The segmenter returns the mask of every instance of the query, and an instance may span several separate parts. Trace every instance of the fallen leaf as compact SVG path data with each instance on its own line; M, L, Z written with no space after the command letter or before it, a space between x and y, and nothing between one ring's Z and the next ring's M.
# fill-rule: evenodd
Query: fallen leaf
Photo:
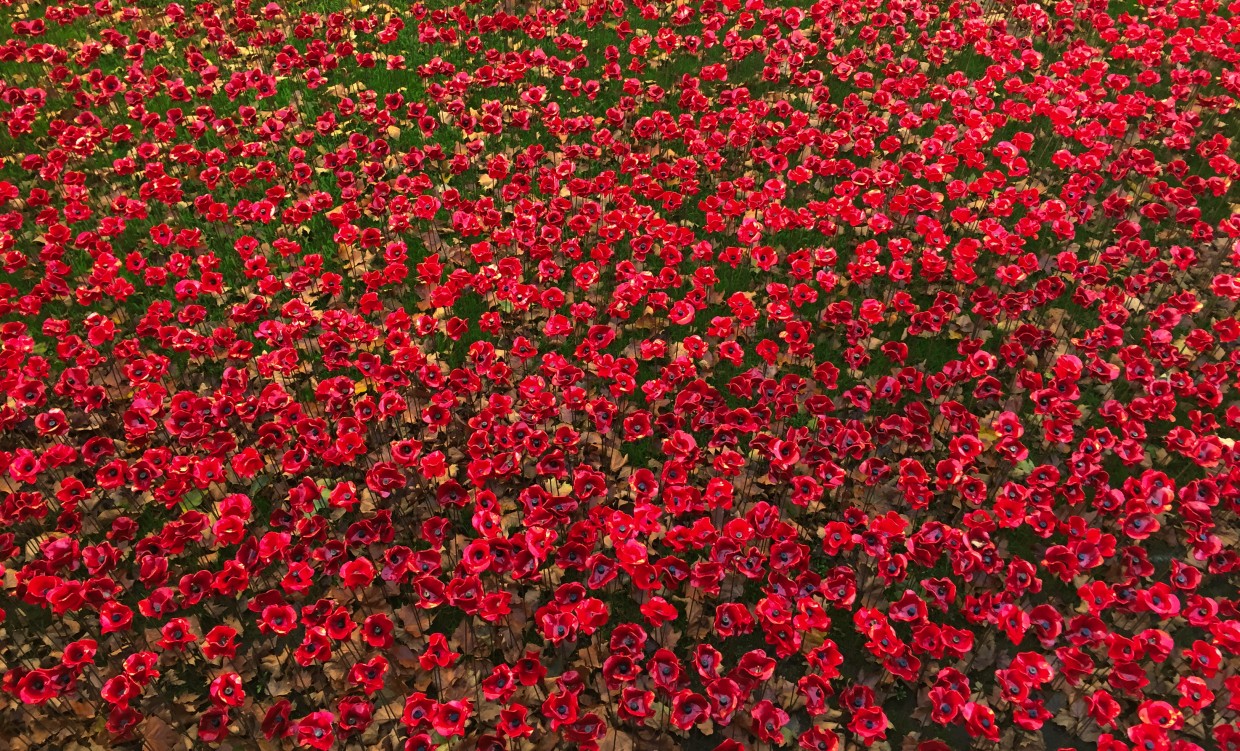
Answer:
M139 725L139 734L143 740L143 747L152 751L170 751L181 747L183 735L175 730L166 722L157 716L149 715Z

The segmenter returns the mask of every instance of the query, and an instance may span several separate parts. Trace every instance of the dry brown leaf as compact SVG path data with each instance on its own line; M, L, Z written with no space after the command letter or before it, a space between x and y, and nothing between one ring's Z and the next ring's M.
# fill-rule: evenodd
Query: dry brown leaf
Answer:
M625 732L614 728L609 728L608 732L599 742L599 747L611 751L635 751L637 747L635 740L632 736Z
M182 747L183 735L175 730L166 722L157 716L148 715L139 726L139 734L143 740L143 746L151 751L171 751Z

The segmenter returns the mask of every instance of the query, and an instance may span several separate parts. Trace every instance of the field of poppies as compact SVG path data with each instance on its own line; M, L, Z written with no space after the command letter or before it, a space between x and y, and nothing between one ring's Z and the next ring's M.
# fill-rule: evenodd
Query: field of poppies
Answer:
M367 749L515 751L1189 750L1240 749L1240 170L1240 0L944 0L471 1L51 2L0 1L0 747L7 749Z

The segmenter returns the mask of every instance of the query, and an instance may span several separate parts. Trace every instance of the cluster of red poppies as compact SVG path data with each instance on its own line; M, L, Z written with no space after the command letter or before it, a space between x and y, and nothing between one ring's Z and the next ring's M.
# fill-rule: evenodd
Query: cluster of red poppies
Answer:
M1240 400L1240 208L1239 204L1240 1L821 0L796 6L780 0L347 3L0 3L0 484L0 734L14 749L143 747L581 749L1083 748L1111 751L1240 750Z

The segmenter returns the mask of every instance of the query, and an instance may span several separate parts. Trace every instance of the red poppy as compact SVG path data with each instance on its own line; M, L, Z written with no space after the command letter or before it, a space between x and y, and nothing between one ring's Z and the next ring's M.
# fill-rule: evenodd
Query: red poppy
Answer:
M296 737L298 745L325 751L335 743L334 725L335 717L331 712L324 710L318 710L298 720L294 724Z
M227 707L223 706L216 706L207 710L200 716L198 726L198 738L207 743L215 743L225 740L229 735L229 719Z
M431 723L435 730L440 736L451 737L464 734L464 728L470 719L473 712L472 703L466 699L461 699L437 705L430 718Z
M989 707L973 702L966 702L961 709L961 715L964 720L965 726L971 737L984 738L992 742L998 741L1000 731L995 714Z
M867 706L854 712L848 728L859 737L864 745L869 746L875 742L886 738L886 733L889 726L889 720L881 708L873 706Z
M215 678L210 685L210 695L213 702L222 707L236 707L241 706L245 699L245 692L241 678L238 674L231 672L226 672Z

